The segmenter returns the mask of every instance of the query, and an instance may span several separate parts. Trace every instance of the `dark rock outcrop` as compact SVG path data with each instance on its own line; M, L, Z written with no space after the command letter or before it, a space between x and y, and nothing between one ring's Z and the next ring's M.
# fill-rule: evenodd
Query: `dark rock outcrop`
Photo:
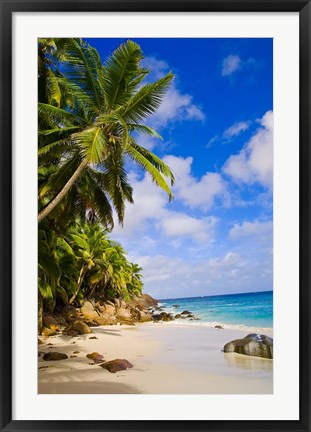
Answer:
M100 364L99 366L107 370L111 373L115 373L120 371L125 370L128 368L132 368L133 366L128 360L124 359L117 359L110 361Z
M164 312L159 313L161 314L156 314L152 315L152 318L156 321L170 321L174 320L174 318L170 313Z
M79 315L79 313L74 306L70 305L69 307L68 305L64 312L64 317L67 323L70 323L76 321Z
M149 295L147 294L143 294L140 296L135 297L128 303L133 307L137 307L141 310L148 309L149 307L153 307L157 306L158 302L158 301Z
M57 335L57 332L56 331L46 327L43 327L42 331L41 329L41 334L44 336L50 337L48 336L53 336Z
M251 356L261 357L271 359L273 358L273 339L265 335L255 334L248 334L245 338L241 339L237 339L232 341L228 343L224 346L224 352L228 353L233 352L246 355Z
M92 331L90 327L87 324L82 321L77 320L69 325L70 326L66 327L63 333L68 335L71 336L76 336L84 334L88 334L92 333Z
M90 322L94 322L95 319L99 317L100 314L96 311L93 305L90 301L85 301L80 310L83 316L83 320L86 321Z
M53 331L57 331L59 328L59 324L57 320L53 315L49 314L44 314L43 317L43 323L44 327L45 327L52 330Z
M139 321L142 322L147 322L152 321L152 317L151 314L147 312L142 311L140 312Z
M142 295L134 297L133 299L127 302L119 298L113 299L113 301L105 300L86 300L79 309L71 305L64 308L55 310L54 314L46 313L43 318L44 325L40 333L45 336L51 336L55 335L62 330L64 334L71 336L92 333L90 327L103 326L117 324L124 324L133 325L139 322L144 322L153 321L151 309L155 308L158 302L146 293ZM164 317L164 320L170 320L170 318Z
M117 314L116 316L118 321L120 321L123 323L131 323L134 321L133 317L131 313L131 309L129 308L124 307L124 305L120 305L120 308L117 309Z
M48 361L56 361L68 359L68 356L66 354L57 352L49 352L45 354L44 353L43 360Z

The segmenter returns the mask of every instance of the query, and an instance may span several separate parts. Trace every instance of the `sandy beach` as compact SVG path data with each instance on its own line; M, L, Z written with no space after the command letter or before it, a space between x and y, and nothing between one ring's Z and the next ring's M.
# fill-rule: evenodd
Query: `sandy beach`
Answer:
M46 338L42 337L43 344L39 346L39 352L43 353L55 351L67 354L69 358L61 361L44 361L41 354L38 360L38 394L65 394L269 394L273 393L273 360L232 353L226 353L222 351L224 344L234 339L245 337L251 330L258 333L258 329L217 329L205 326L186 325L162 322L141 324L135 326L117 325L93 327L93 334L82 335L78 337L59 335ZM117 358L126 359L133 364L133 368L115 373L110 373L92 362L86 355L93 352L103 354L105 362ZM272 336L272 330L265 329L264 335Z

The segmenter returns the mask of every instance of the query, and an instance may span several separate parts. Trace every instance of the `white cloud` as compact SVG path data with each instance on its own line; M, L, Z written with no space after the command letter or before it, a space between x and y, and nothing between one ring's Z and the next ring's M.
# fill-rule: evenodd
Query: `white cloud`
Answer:
M173 191L174 195L190 208L197 208L207 212L215 204L215 200L219 197L226 206L228 203L228 195L225 181L222 179L221 175L215 172L207 172L199 179L197 179L191 175L191 166L193 162L193 158L191 157L184 158L170 155L164 158L165 163L169 165L175 175L176 181Z
M206 148L208 148L212 146L215 142L222 141L223 143L227 143L231 141L234 138L238 136L242 133L249 129L251 122L249 121L241 121L235 123L228 128L220 135L217 134L212 137L208 142L206 146Z
M170 122L180 120L198 120L203 121L205 117L204 113L198 106L192 103L192 96L188 94L183 94L179 92L174 83L173 83L167 92L161 104L156 113L152 116L151 120L151 124L155 127L162 128L166 126Z
M213 258L208 261L207 266L210 268L232 266L230 265L235 265L240 261L240 257L239 254L231 251L227 253L226 253L224 257L220 258Z
M147 56L142 60L141 65L145 68L150 70L150 75L152 75L152 77L156 79L160 79L167 70L169 70L169 66L167 62L165 60L161 60L157 59L156 58L151 56Z
M166 194L152 182L147 173L142 180L132 178L134 204L128 204L126 208L124 227L116 225L113 231L113 237L117 239L125 238L130 239L139 235L142 239L150 229L157 236L163 236L167 239L177 239L176 248L182 242L189 239L197 243L207 242L211 240L217 223L217 219L213 217L198 217L190 216L180 211L171 211ZM142 246L146 246L145 241Z
M156 147L159 146L161 146L162 142L159 138L149 136L145 135L141 135L136 138L136 142L141 146L151 151Z
M237 223L229 230L229 237L233 240L237 240L243 238L255 237L259 236L263 238L264 237L272 235L272 228L273 226L272 221L263 221L265 222L257 221L245 221L241 223Z
M241 60L239 56L235 55L229 55L223 60L222 67L222 76L227 76L231 75L238 70L241 69Z
M215 217L203 218L201 219L192 217L186 214L178 212L170 212L165 219L161 221L162 229L165 234L170 237L189 237L193 238L196 242L201 243L205 243L209 241L213 232L213 229L217 223L217 219Z
M227 77L232 75L236 72L243 69L247 69L256 67L257 63L255 59L253 58L243 59L243 60L237 55L229 55L223 60L222 65L222 75L223 77Z
M246 121L243 121L235 123L234 124L224 131L223 136L224 139L230 139L239 135L248 129L250 125L250 122Z
M233 180L249 184L258 183L271 189L273 178L273 112L268 110L259 122L261 126L246 144L238 154L230 156L223 167L223 172L232 177Z
M180 120L195 120L204 121L205 116L201 108L193 102L193 97L188 94L180 92L177 87L175 81L173 81L166 94L157 112L151 117L150 122L153 127L160 128L165 127L170 122ZM143 66L151 70L150 79L155 80L161 78L168 72L169 68L168 64L164 60L159 60L153 57L147 57L142 61Z
M199 260L193 261L188 258L183 258L171 257L164 254L149 255L134 255L129 258L134 262L138 262L143 269L143 280L146 291L158 298L176 298L193 296L223 294L233 292L250 292L250 283L252 288L258 291L271 289L272 285L271 260L267 262L263 260L257 260L248 253L245 257L236 252L230 250L215 258L210 258L206 257Z

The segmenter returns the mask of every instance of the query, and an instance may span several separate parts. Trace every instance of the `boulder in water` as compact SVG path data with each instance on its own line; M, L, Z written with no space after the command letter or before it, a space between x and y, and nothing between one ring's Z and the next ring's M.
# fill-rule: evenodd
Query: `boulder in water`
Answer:
M271 359L273 358L273 339L265 335L262 335L253 333L248 335L242 339L237 339L232 341L228 343L224 346L224 352L228 353L233 352L246 355L251 356L261 357Z
M187 315L191 314L191 312L187 310L183 310L185 311L181 312L181 315Z
M170 321L174 320L173 316L169 313L165 312L161 312L160 314L156 314L152 315L152 318L156 321Z

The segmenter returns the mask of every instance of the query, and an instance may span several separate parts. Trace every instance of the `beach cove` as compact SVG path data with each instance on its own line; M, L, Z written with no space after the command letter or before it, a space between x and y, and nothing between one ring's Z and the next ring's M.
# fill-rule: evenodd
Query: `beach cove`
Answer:
M250 332L259 333L261 329L255 328L242 329L228 328L218 329L207 326L181 323L175 321L170 323L160 322L152 322L135 325L114 325L94 327L91 334L86 334L73 337L64 334L41 338L43 344L39 345L38 372L38 393L43 394L245 394L273 394L273 360L234 353L226 353L222 351L225 344L234 339L243 338ZM91 361L85 356L96 351L104 356L104 362L116 359L127 359L134 367L115 373L110 373ZM43 361L43 354L52 351L65 353L69 359L58 361ZM265 335L273 337L272 329L265 329Z

